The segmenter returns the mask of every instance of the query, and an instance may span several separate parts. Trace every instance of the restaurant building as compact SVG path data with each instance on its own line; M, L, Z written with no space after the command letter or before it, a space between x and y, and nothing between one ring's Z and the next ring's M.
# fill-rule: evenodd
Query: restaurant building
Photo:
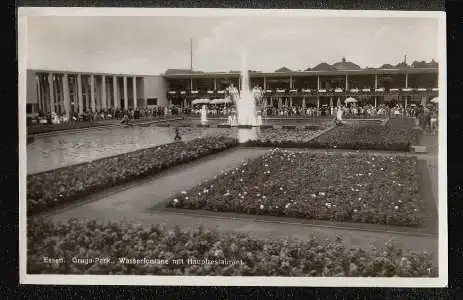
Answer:
M182 107L190 107L193 100L199 98L219 99L224 97L226 88L231 84L240 87L240 71L220 72L205 72L183 69L171 69L160 75L147 75L113 74L31 70L27 71L27 113L46 112L54 112L61 114L89 111L99 111L109 108L132 109L140 107L175 105ZM325 105L336 104L338 100L342 101L348 97L352 97L365 104L379 105L383 103L400 103L406 106L413 104L427 103L431 99L438 96L438 66L436 62L415 62L409 66L404 62L394 66L385 64L379 68L362 68L344 59L332 65L325 63L304 70L294 71L284 68L268 73L250 70L251 87L260 86L264 93L264 100L268 105L276 107L284 105L290 106L319 107Z

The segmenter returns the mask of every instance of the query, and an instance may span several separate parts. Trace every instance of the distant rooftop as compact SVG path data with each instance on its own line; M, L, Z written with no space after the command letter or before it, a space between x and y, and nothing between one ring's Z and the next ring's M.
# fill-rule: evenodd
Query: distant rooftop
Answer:
M322 72L343 71L366 70L395 69L438 69L438 63L432 59L430 62L422 61L415 61L410 65L407 64L406 61L400 62L394 65L390 64L384 64L379 67L368 67L362 68L358 65L351 61L347 61L344 56L340 61L335 63L331 65L325 62L323 62L313 67L308 67L303 70L294 71L284 66L274 71L274 73L312 72L315 71ZM202 74L206 72L196 70L184 69L168 69L165 73L166 76L173 75L185 75ZM231 70L227 72L207 72L218 74L222 73L225 74L229 74L240 73L240 71ZM250 72L255 73L263 73L262 71L254 70L250 70Z

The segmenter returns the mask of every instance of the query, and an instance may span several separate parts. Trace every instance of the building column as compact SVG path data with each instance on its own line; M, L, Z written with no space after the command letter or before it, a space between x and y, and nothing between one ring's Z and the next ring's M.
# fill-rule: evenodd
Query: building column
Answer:
M319 89L320 91L320 77L318 74L317 79L317 93Z
M77 77L77 83L78 87L77 90L78 96L78 100L79 114L83 114L83 102L82 85L82 79L81 74L78 74Z
M64 98L64 102L65 114L68 116L70 116L71 108L70 97L69 93L69 89L68 74L64 74L62 78L63 90Z
M190 91L194 90L193 89L193 80L194 79L190 78Z
M405 88L408 88L408 73L405 73Z
M266 77L264 76L263 90L266 91L267 90L267 86Z
M404 106L405 110L407 107L408 101L407 103L408 97L409 96L405 96L405 108Z
M136 109L137 107L137 81L135 75L133 78L133 108Z
M292 76L290 76L289 81L289 89L292 89L293 87L293 80Z
M320 97L321 96L317 95L317 109L321 108L320 107Z
M119 103L118 90L117 81L117 77L115 76L113 76L113 90L114 108L116 109L120 107Z
M216 78L213 79L214 91L217 91L217 82Z
M375 96L374 99L374 105L376 109L377 106L377 96Z
M95 79L93 74L91 74L90 77L90 87L91 107L91 111L94 112L96 111L95 94Z
M36 87L37 92L38 108L39 112L43 111L42 106L42 101L41 88L40 79L39 75L35 75L36 83L37 89Z
M124 101L124 106L127 111L129 107L128 104L129 104L128 99L127 82L127 76L123 76L123 85Z
M89 112L91 109L90 100L89 85L90 77L86 76L87 80L84 81L84 85L83 87L85 91L85 106L86 112Z
M53 73L49 73L48 76L49 89L49 93L50 113L55 112L54 99L54 95L53 78Z
M378 78L377 74L375 74L374 87L376 90L378 87Z
M106 90L106 79L105 75L102 75L102 82L101 89L102 93L101 98L101 108L104 110L108 109L107 108Z
M349 89L349 85L348 76L346 73L345 80L345 90L348 91Z

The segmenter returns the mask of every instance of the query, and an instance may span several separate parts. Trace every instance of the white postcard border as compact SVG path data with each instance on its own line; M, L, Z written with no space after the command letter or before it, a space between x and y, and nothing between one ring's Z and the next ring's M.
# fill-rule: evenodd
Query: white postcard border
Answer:
M19 154L19 208L20 284L88 285L180 285L191 286L195 285L214 286L307 286L334 287L338 286L359 287L442 287L448 286L447 181L447 114L446 69L446 25L445 12L431 11L393 11L329 10L270 10L226 9L115 8L92 8L20 7L18 11L18 69L19 80L18 84ZM300 17L397 18L436 18L439 22L439 143L438 169L439 225L439 278L362 278L340 277L277 277L203 276L91 275L36 275L26 274L27 247L26 188L27 161L26 128L26 93L27 59L27 18L40 16L186 16L207 17L230 16Z

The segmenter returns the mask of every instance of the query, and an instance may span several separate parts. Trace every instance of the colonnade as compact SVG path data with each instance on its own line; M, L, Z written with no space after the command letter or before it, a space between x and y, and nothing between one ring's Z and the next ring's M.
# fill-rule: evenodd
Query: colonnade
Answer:
M132 76L115 76L88 74L60 73L47 73L41 72L36 74L36 80L38 107L39 111L45 113L53 113L69 115L73 113L97 112L109 109L107 108L122 109L134 109L138 107L138 101L137 80L142 79ZM128 82L130 78L132 94L129 99ZM122 79L122 85L120 85L120 79Z

